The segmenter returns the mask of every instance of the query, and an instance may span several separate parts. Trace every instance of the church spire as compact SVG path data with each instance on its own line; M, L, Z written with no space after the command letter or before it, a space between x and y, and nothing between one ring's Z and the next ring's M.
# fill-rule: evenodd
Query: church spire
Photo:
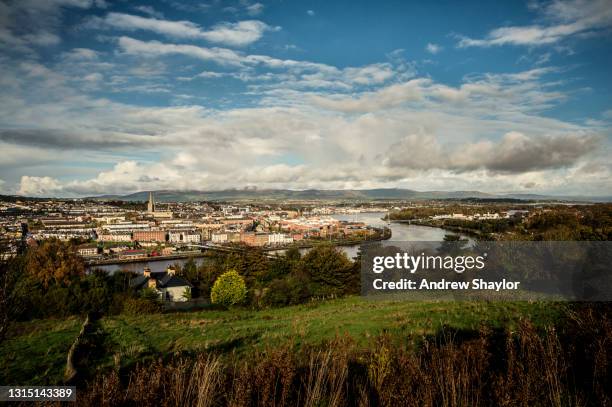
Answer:
M149 192L148 210L148 212L152 213L155 212L155 204L153 198L153 192Z

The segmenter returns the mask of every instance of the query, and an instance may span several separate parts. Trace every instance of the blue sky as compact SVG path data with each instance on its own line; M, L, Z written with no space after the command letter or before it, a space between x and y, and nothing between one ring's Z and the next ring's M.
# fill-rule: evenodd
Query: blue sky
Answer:
M396 187L423 190L475 190L499 192L612 195L610 151L612 44L612 1L604 0L505 2L308 1L298 2L212 1L0 0L0 152L0 192L43 196L79 196L156 189L292 188L353 188Z

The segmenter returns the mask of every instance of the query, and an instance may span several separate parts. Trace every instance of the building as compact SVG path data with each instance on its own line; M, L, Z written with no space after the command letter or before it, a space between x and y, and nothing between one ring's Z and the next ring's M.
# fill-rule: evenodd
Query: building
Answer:
M172 212L166 211L158 211L157 212L155 203L152 192L149 192L149 198L148 203L147 212L155 218L172 218L173 216Z
M121 223L108 225L104 225L101 229L111 232L130 232L134 230L148 230L152 226L148 222L144 223L138 223L127 222Z
M282 233L272 233L268 235L268 242L266 242L270 245L285 245L293 243L294 238L290 236Z
M140 290L147 288L156 292L163 301L182 302L188 301L191 297L192 284L183 278L176 275L174 267L169 267L165 272L152 272L149 268L145 268L143 274L130 280L129 284L131 289Z
M98 236L97 240L101 242L128 242L132 240L132 236L131 233L101 233L103 234L98 234Z
M228 238L228 234L226 233L212 233L211 238L212 243L216 243L220 244L229 242Z
M337 232L341 222L331 217L324 216L322 217L287 219L280 222L281 230L293 233L300 233L309 236L326 237Z
M148 208L148 212L150 213L154 213L155 211L155 205L152 192L149 192Z
M133 241L144 242L166 242L166 232L161 230L150 230L146 231L134 231L133 236Z
M267 233L250 232L246 232L241 234L241 242L247 245L252 246L265 246L269 241Z
M201 238L201 234L197 232L193 231L170 231L168 236L170 243L200 243L202 239Z
M122 259L135 259L147 257L147 253L145 250L131 249L127 249L129 250L124 250L120 252L119 258Z
M77 252L80 256L85 257L90 257L97 256L98 254L98 248L96 244L84 244L77 247Z
M484 214L475 214L474 217L475 220L495 220L502 219L502 215L501 217L499 213L490 213L488 212Z

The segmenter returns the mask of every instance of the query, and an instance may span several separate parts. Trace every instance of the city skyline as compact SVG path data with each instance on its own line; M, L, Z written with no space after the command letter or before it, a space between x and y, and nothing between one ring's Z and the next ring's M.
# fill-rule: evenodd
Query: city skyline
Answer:
M181 2L177 1L127 2L102 0L0 1L0 80L3 89L0 102L0 194L75 197L157 190L219 190L250 187L278 189L347 189L402 188L417 190L478 190L484 192L603 196L612 194L610 143L612 117L610 72L612 68L612 3L608 0L481 3L333 2Z

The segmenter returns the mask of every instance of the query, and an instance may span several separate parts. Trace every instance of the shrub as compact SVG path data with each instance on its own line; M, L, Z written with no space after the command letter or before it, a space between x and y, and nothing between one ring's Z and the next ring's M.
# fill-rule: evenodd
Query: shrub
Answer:
M278 279L273 281L269 284L268 289L264 295L263 300L266 305L277 306L284 306L290 304L289 289L290 289L289 285L285 279Z
M123 305L122 314L133 315L152 314L161 312L162 307L160 303L149 299L141 298L127 298L123 301Z
M280 306L301 304L306 302L312 297L312 293L310 287L312 284L308 278L302 274L299 274L287 276L285 278L272 281L269 285L263 297L263 304L271 306Z
M214 304L219 304L229 306L242 303L246 297L246 285L244 279L235 270L230 270L219 277L215 282L211 291L211 302Z

